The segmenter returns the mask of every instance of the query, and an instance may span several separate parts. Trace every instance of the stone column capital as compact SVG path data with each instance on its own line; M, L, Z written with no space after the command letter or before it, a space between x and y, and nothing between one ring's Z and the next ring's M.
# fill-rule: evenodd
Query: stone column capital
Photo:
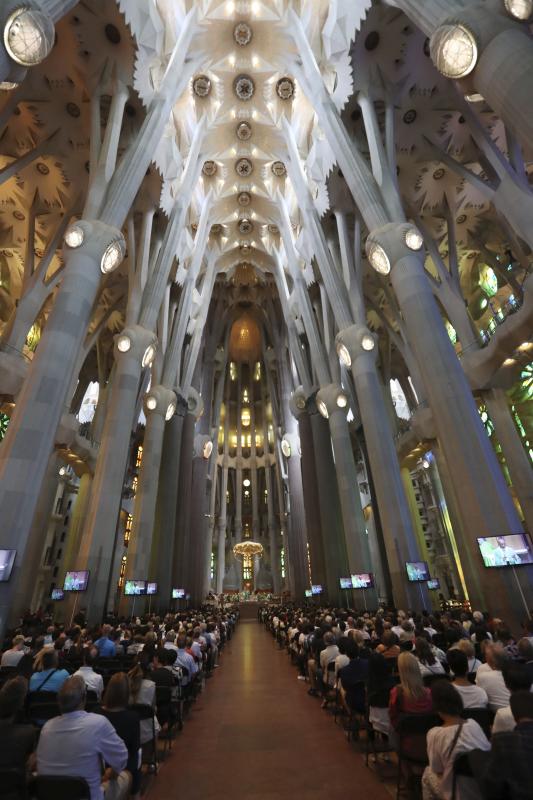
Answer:
M335 341L336 350L340 361L346 368L350 368L357 359L363 355L367 356L370 355L375 362L377 355L376 341L378 337L370 331L367 326L363 325L355 324L340 331L337 335Z
M102 273L106 274L116 269L122 261L126 252L126 245L123 234L119 229L98 220L90 220L82 219L72 223L65 231L63 252L66 262L75 254L85 254L98 265Z
M388 223L380 227L373 229L367 238L365 247L370 265L379 273L386 276L394 265L404 258L421 252L424 244L423 237L417 228L410 223Z
M155 357L157 346L157 338L154 333L138 325L132 325L127 327L119 334L115 335L114 340L114 352L115 360L127 355L139 360L143 368L150 367Z
M316 402L319 413L326 419L330 417L335 413L340 411L346 414L346 410L348 403L348 397L340 385L332 383L325 386L321 387L316 396Z
M209 459L213 450L213 442L211 437L205 434L199 434L195 436L194 443L194 457L197 458L203 457L205 459Z
M177 399L176 395L173 391L162 385L157 385L150 388L150 391L144 396L144 410L146 417L153 414L163 417L168 422L176 412L177 404Z

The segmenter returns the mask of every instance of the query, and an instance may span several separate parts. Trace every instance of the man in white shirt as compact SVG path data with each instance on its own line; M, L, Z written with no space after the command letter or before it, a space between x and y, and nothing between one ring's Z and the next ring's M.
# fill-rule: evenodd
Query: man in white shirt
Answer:
M492 644L486 647L485 653L487 660L487 667L485 670L483 665L477 670L476 677L476 685L484 689L488 695L489 709L494 712L501 708L509 705L510 693L505 684L502 673L502 669L505 664L506 660L501 649L496 645Z
M113 726L103 715L84 712L86 690L84 680L79 676L73 676L65 681L58 694L58 702L62 715L49 720L42 729L37 750L37 771L39 775L54 775L75 776L85 779L90 786L91 800L104 800L106 794L116 800L124 800L128 796L131 782L131 774L125 771L128 757L128 752L123 740L117 734ZM101 765L102 761L109 765L102 787Z
M12 641L12 648L4 652L0 664L1 667L16 667L24 655L24 637L21 635L16 635Z
M450 649L447 654L447 661L451 671L454 675L453 684L461 696L464 708L488 708L488 697L486 691L479 686L474 685L467 679L468 669L468 660L466 654L457 649Z
M330 631L324 634L323 640L325 647L320 653L320 665L325 679L328 664L334 661L339 654L339 649L335 642L334 636Z
M510 662L504 666L502 674L504 679L505 685L511 695L519 691L531 691L532 683L531 676L525 664ZM495 716L492 729L493 734L515 730L516 723L510 704L502 708L498 709Z
M96 692L97 701L100 701L104 690L103 677L94 671L95 658L90 648L86 648L83 653L83 666L78 669L74 674L83 678L87 690Z
M178 649L175 643L176 633L172 630L167 633L165 638L164 647L166 649L171 649L177 652Z

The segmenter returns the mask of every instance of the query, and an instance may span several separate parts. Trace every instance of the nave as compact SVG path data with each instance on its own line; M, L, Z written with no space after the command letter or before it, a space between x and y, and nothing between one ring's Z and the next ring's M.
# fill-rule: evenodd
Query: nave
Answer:
M241 618L235 634L227 646L215 679L208 683L207 691L199 697L183 736L176 737L170 757L166 759L146 796L148 800L169 800L185 792L188 800L286 800L322 800L327 797L370 797L374 800L384 800L391 796L373 773L365 767L363 759L346 740L343 733L306 694L308 684L298 681L284 650L278 650L274 641L257 622L257 604L241 605Z

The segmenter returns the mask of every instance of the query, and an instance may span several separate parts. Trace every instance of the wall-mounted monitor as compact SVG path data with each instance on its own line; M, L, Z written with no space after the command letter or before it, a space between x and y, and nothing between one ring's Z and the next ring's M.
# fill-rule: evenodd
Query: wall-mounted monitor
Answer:
M440 589L440 580L436 578L427 581L427 588L430 590L436 590Z
M172 599L183 599L185 596L185 589L173 588L172 593Z
M311 589L307 589L306 591L305 589L305 597L311 597L312 595L312 591Z
M352 589L352 581L351 577L345 578L341 577L339 580L341 590L342 589Z
M322 594L323 590L323 589L322 585L312 585L311 588L312 595L318 595Z
M521 534L514 534L491 537L477 538L478 544L483 561L485 567L498 567L528 565L533 564L533 553L532 542L529 534L523 533Z
M63 587L64 591L74 591L81 592L86 591L89 578L89 573L88 569L83 571L70 571L66 573Z
M427 562L423 561L419 561L415 562L406 562L406 569L409 582L422 582L430 580L431 578Z
M5 582L9 580L14 564L17 550L12 549L0 549L0 582Z
M54 588L51 592L50 599L54 601L59 601L64 599L64 591L60 588Z
M157 582L147 582L146 587L146 594L149 595L153 595L157 594L158 589L158 585Z
M138 580L126 580L124 588L124 596L138 596L146 594L146 581Z
M357 589L366 589L374 587L374 577L372 573L362 573L360 574L352 574L351 576L352 588Z

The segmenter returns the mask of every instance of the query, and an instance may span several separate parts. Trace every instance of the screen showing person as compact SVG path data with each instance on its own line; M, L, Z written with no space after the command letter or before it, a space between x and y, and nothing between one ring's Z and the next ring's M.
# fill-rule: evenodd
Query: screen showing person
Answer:
M373 575L370 573L364 573L360 574L353 574L351 577L352 587L355 589L363 589L372 588L374 585Z
M340 582L340 588L343 589L351 589L352 587L352 582L351 578L342 578L342 576L339 580Z
M533 564L533 551L531 539L529 534L515 534L492 537L478 538L478 544L485 567L498 567Z
M312 585L311 589L312 595L318 595L322 593L323 589L322 585Z
M0 552L0 582L8 581L11 575L16 555L16 550L8 549L2 549Z
M427 562L421 561L417 562L406 562L406 567L408 579L410 582L427 581L431 578Z
M65 576L64 587L63 586L64 591L86 591L89 577L89 571L85 570L85 571L68 571Z
M125 596L137 596L142 595L146 593L146 582L141 580L126 580L124 592Z
M158 586L157 582L149 582L147 583L146 594L149 595L153 595L157 594Z
M64 599L64 592L62 589L58 588L54 588L51 592L51 600L55 601L59 601Z
M174 588L172 591L172 598L175 599L181 599L185 597L185 591L184 589Z
M430 590L436 590L440 589L440 580L438 579L431 579L427 581L427 588Z

